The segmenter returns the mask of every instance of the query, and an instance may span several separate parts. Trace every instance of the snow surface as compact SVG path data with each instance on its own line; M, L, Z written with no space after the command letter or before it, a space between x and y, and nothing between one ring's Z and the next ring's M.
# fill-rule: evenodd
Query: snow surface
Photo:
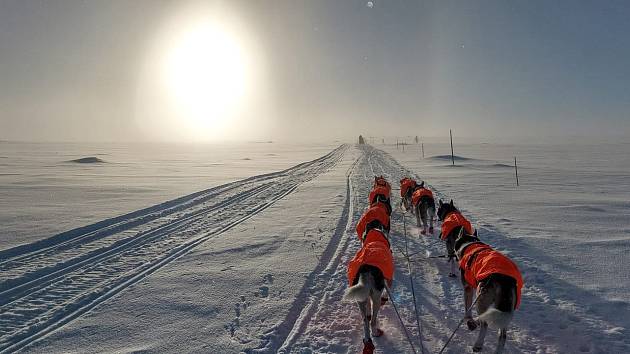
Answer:
M477 227L482 238L516 260L526 278L522 304L508 333L507 353L630 353L627 270L629 190L627 172L629 146L522 146L456 145L457 168L448 166L449 160L428 158L450 152L448 145L425 144L426 159L421 159L418 146L407 146L404 153L395 146L344 146L319 159L284 171L238 181L34 243L0 251L0 351L10 345L28 352L134 352L357 353L362 347L358 306L340 300L346 285L346 265L359 246L353 227L366 206L368 191L375 174L383 174L396 186L403 174L426 180L441 198L452 198ZM425 353L437 353L464 314L460 280L448 278L446 260L426 258L426 250L436 256L445 252L436 236L420 236L412 216L397 207L392 216L392 241L396 265L394 299L418 353L421 347L404 252L409 254ZM413 353L391 304L386 305L379 316L386 336L374 340L378 353ZM469 352L476 335L461 327L445 353ZM519 156L521 186L516 189L510 164L513 156ZM492 352L496 343L496 333L489 333L484 352ZM400 201L394 190L394 205Z
M328 152L339 144L297 144L257 142L248 143L192 145L131 143L125 144L101 143L27 143L1 141L0 146L0 196L0 250L36 241L55 234L147 207L205 189L259 174L272 172L290 167L300 162L314 159Z

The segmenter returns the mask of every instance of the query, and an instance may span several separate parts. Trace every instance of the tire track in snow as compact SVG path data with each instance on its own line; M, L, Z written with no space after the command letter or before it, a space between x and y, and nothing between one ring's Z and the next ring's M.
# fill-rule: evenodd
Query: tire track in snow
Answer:
M123 216L96 224L92 227L81 228L87 232L66 233L67 237L54 237L46 242L38 242L30 247L19 247L3 253L2 270L0 279L5 279L0 288L4 290L0 294L0 353L20 349L76 318L160 268L188 252L200 244L252 217L292 192L301 184L312 179L336 165L347 151L347 146L343 145L321 158L275 173L256 176L156 206ZM21 272L20 261L40 268L34 272ZM51 251L60 253L71 259L50 260ZM63 251L78 247L82 252L67 252ZM110 238L114 240L103 246L102 241ZM9 264L18 265L8 269Z

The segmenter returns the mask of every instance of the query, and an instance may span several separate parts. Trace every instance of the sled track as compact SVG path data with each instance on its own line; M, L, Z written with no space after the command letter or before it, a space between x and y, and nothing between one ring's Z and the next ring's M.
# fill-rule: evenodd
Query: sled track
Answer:
M8 352L20 349L69 322L165 265L185 254L198 245L235 226L265 209L293 191L301 184L313 179L339 162L348 146L342 145L321 158L297 165L284 171L252 177L197 193L149 208L67 232L33 244L0 252L0 352Z
M275 330L276 335L269 335L260 347L252 352L275 353L293 353L296 349L296 344L307 331L316 314L329 305L328 302L341 297L345 288L345 264L341 264L345 256L351 252L350 247L355 237L353 226L362 213L364 208L367 204L367 196L373 182L374 173L388 175L382 165L382 156L375 157L378 162L372 160L378 152L370 146L361 147L363 153L350 167L346 175L346 199L343 211L334 234L317 268L312 272L293 305L288 316Z
M288 353L298 337L303 334L309 320L317 310L324 296L323 285L331 278L330 274L335 271L340 262L342 254L346 252L348 241L347 233L351 228L354 212L352 176L356 167L365 156L363 155L353 162L346 174L346 196L343 210L334 234L322 256L321 261L311 274L301 290L297 300L293 304L288 316L279 327L279 332L285 334L274 340L268 339L263 348L256 350L258 352Z

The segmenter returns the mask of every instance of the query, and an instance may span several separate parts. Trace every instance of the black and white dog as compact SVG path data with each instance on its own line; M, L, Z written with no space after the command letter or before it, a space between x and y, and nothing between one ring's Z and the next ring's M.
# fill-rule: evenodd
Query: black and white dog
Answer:
M523 282L521 274L517 267L509 258L480 241L478 237L461 231L454 245L459 265L464 292L465 317L468 327L471 331L480 326L479 335L473 347L474 353L482 350L488 326L499 330L499 338L495 353L502 353L505 345L507 328L520 301L520 295ZM473 293L477 288L477 297L476 304L478 316L474 319L472 315Z
M372 354L375 348L371 338L383 335L383 331L378 326L378 315L381 305L383 291L385 287L385 279L380 269L372 265L364 264L359 269L359 279L357 284L347 289L344 295L344 300L353 301L357 302L361 311L363 321L364 337L363 341L364 345L363 354Z
M440 238L445 241L447 254L450 265L449 277L456 277L456 272L457 268L455 260L455 241L460 234L464 233L476 235L476 230L473 230L471 223L467 220L455 206L452 199L449 203L445 203L440 199L437 213L438 219L442 222L441 229Z
M415 213L417 221L417 226L422 229L421 234L426 235L428 231L432 235L434 231L433 222L434 224L434 217L436 213L435 207L435 203L432 192L424 187L424 181L415 189L413 201ZM419 193L416 198L415 193Z

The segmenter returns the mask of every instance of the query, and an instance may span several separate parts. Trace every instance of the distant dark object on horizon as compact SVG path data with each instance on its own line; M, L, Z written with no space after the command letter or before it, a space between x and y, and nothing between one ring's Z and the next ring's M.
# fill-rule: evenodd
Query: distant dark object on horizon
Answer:
M105 163L107 162L103 160L93 156L89 157L87 157L71 160L70 160L66 162L79 163L85 164L90 163Z
M359 144L365 144L365 140L362 135L359 135Z
M436 155L438 156L434 156L430 157L430 159L437 160L451 160L451 155ZM473 160L473 159L455 155L454 158L455 161L468 161Z

